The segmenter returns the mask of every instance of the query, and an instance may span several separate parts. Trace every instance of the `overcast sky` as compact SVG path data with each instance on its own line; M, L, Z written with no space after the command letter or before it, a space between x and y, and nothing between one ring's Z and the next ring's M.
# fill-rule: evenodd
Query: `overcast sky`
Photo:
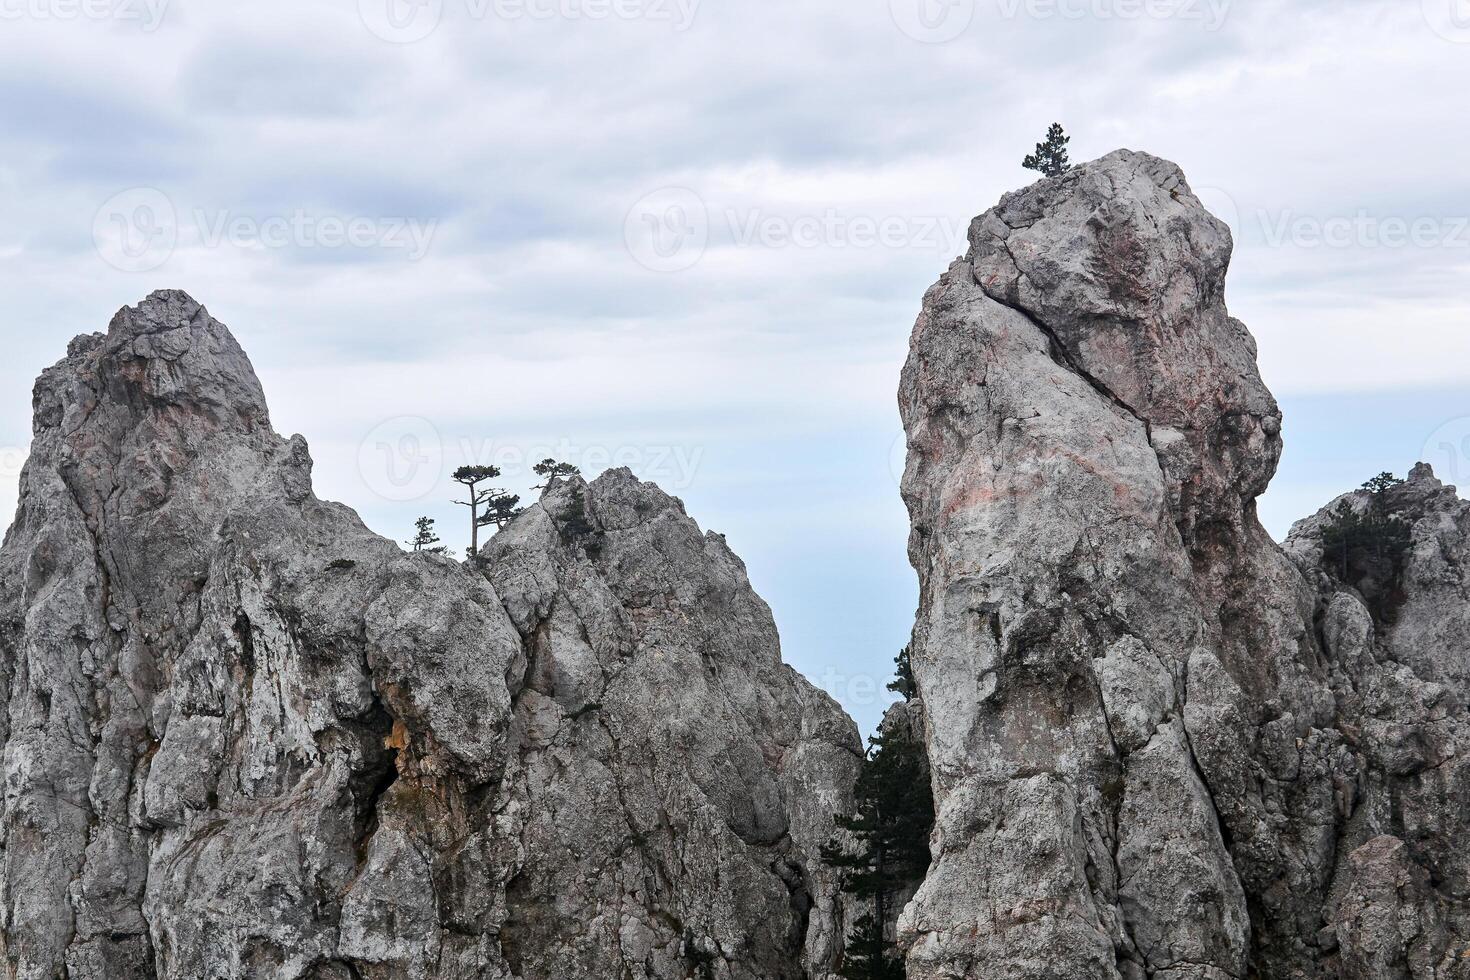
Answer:
M896 378L923 291L960 250L968 219L1032 177L1018 163L1054 119L1069 128L1074 161L1126 146L1173 158L1237 237L1228 301L1259 339L1263 372L1287 411L1287 457L1261 512L1273 534L1371 474L1429 456L1449 481L1470 469L1470 332L1466 328L1470 193L1464 101L1470 86L1470 9L1463 0L825 0L254 0L0 0L0 286L7 357L0 361L0 509L9 514L29 433L30 383L75 334L105 329L112 312L161 286L186 289L235 330L263 377L278 430L309 437L321 495L354 505L374 529L402 540L420 513L435 515L452 545L464 537L444 474L467 458L502 465L516 490L532 483L520 461L558 454L592 471L624 463L683 498L702 526L725 532L781 625L787 658L873 725L893 655L908 637L916 595L898 489Z

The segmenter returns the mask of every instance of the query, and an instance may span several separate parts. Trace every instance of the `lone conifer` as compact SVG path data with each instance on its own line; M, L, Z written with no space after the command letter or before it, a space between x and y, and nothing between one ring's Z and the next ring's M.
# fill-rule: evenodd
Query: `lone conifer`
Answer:
M1024 168L1038 171L1049 177L1060 176L1070 169L1067 147L1070 140L1059 123L1054 123L1049 127L1045 141L1036 145L1035 153L1025 157L1022 164Z

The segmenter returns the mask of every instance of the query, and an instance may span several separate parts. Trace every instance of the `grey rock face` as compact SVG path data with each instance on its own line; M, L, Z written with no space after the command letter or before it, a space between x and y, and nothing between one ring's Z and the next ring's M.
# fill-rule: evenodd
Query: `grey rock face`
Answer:
M701 534L676 501L622 471L558 487L487 547L479 572L438 556L409 554L369 532L349 509L314 498L306 443L275 435L251 365L227 330L184 293L162 292L117 315L106 334L81 337L35 387L35 437L17 518L0 552L0 734L4 747L0 934L8 975L26 980L285 978L396 980L439 978L792 978L824 975L839 948L843 914L815 851L849 801L860 751L855 728L837 706L782 664L772 618L720 537Z
M1319 569L1301 528L1287 554L1260 529L1253 503L1273 475L1280 451L1280 413L1256 372L1254 343L1222 299L1231 246L1228 229L1204 210L1173 163L1122 150L1011 195L971 225L971 247L924 297L899 395L910 451L902 488L912 519L910 554L922 587L913 651L939 813L930 875L902 919L911 977L1001 980L1464 977L1468 968L1462 866L1470 839L1463 770L1467 595L1456 557L1467 547L1463 505L1415 479L1402 495L1422 502L1399 620L1386 631Z

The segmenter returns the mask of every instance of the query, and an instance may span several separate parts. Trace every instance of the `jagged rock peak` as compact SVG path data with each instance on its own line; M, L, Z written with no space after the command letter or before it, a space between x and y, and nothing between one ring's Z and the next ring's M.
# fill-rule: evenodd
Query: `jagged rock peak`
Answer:
M203 306L181 290L158 290L134 306L121 308L110 322L107 334L80 335L69 347L68 360L75 371L79 358L89 361L111 399L140 408L149 403L156 409L166 405L211 410L220 424L234 423L247 428L270 427L264 392L247 355L224 324L214 319Z
M902 490L911 515L910 555L922 588L912 652L938 806L932 871L902 918L910 978L1194 980L1463 976L1470 888L1461 846L1470 833L1465 694L1462 565L1470 523L1423 469L1380 503L1414 516L1392 624L1376 622L1357 591L1323 568L1306 527L1293 535L1293 560L1261 530L1253 509L1280 457L1280 414L1256 371L1254 343L1222 299L1231 246L1227 228L1204 210L1173 163L1122 150L1009 195L971 225L971 248L929 291L914 329L899 398L910 450Z
M245 980L682 979L696 973L728 980L825 978L838 960L846 913L818 851L849 804L860 753L855 727L835 703L782 663L774 622L721 537L701 532L679 502L624 470L559 485L491 541L478 563L410 553L368 531L350 509L314 497L306 442L273 433L259 382L231 333L186 294L165 290L116 315L107 334L82 337L36 384L36 436L15 522L0 552L0 728L3 759L0 951L10 975L27 980Z

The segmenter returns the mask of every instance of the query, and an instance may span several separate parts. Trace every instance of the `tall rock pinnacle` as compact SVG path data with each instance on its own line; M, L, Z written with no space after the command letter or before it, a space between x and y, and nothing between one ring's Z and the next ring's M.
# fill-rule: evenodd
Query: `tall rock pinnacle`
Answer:
M1122 150L1011 195L972 224L969 249L926 295L899 392L910 452L902 489L912 517L910 553L922 587L913 651L939 811L931 873L902 919L912 979L982 977L988 980L1462 977L1470 880L1454 850L1469 839L1464 670L1470 639L1425 624L1463 620L1454 600L1414 602L1429 584L1408 583L1420 624L1378 634L1357 597L1322 573L1303 545L1300 568L1260 528L1253 503L1272 477L1280 452L1280 414L1256 371L1254 342L1222 301L1231 245L1228 229L1204 210L1173 163ZM1433 710L1405 709L1392 738L1436 745L1395 766L1384 759L1368 690L1387 691L1409 696L1431 685ZM1466 524L1417 522L1415 541L1450 538L1463 550ZM1433 908L1422 933L1387 931L1390 917ZM1395 644L1401 635L1431 644L1411 657ZM1367 879L1395 875L1397 891ZM1460 513L1441 499L1437 514Z
M402 550L368 531L349 509L314 498L306 442L273 433L260 384L231 333L184 293L160 292L115 317L107 334L82 337L36 384L33 452L23 477L19 512L0 552L0 715L4 778L0 942L8 975L23 980L190 980L236 978L327 980L819 978L835 966L845 922L834 879L817 856L849 802L861 750L855 727L834 703L782 664L773 620L720 536L702 533L677 501L623 471L557 485L492 542L477 565Z

